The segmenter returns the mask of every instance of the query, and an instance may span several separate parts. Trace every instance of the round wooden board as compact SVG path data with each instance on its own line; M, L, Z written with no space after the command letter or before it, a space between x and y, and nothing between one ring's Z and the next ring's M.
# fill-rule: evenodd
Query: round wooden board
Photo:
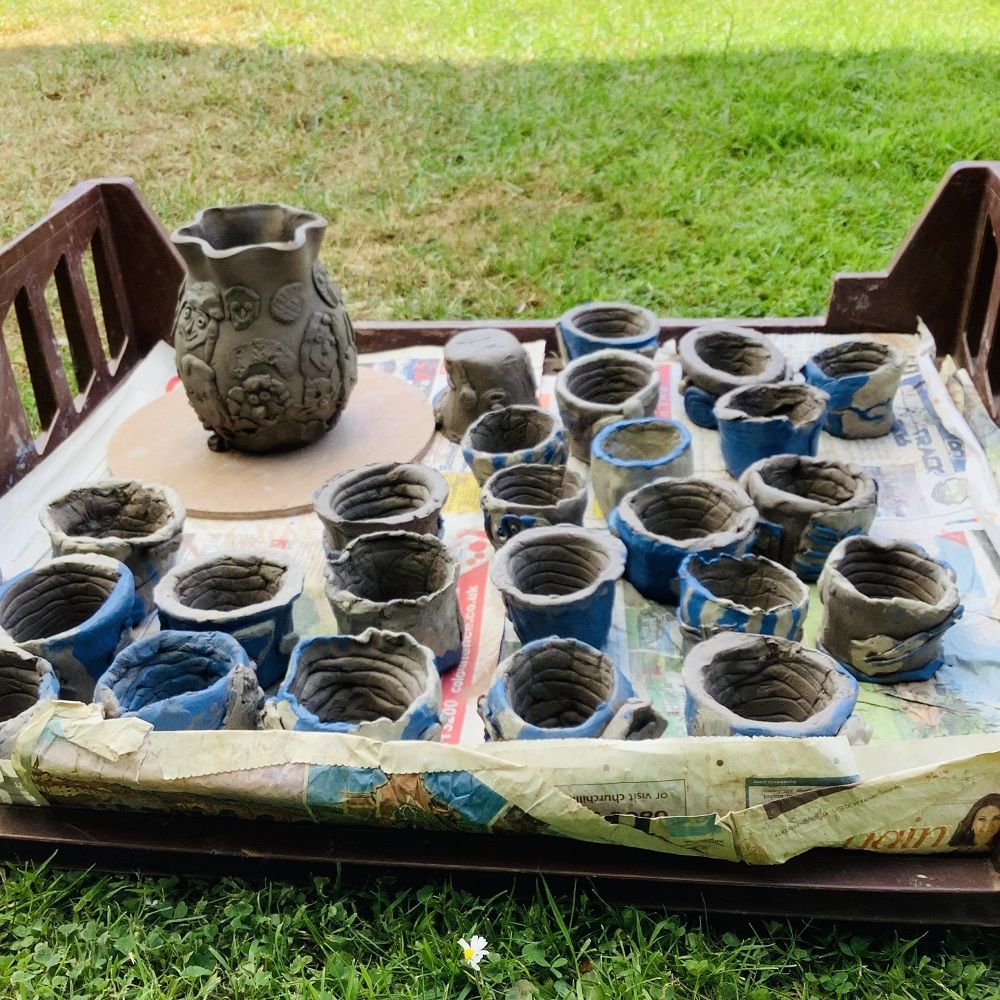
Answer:
M369 463L414 460L424 453L435 431L432 406L414 386L387 373L360 367L358 381L338 424L318 442L295 451L270 455L252 455L233 451L215 454L207 446L208 433L200 424L181 385L136 412L116 430L110 442L107 459L112 476L168 485L178 492L191 516L222 519L250 519L290 515L310 511L314 492L334 474Z

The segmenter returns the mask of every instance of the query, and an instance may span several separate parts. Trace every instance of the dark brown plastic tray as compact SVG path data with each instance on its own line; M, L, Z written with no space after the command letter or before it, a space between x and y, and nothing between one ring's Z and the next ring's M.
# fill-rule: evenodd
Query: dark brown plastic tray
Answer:
M777 867L755 867L600 846L554 838L470 835L258 821L8 806L0 808L0 855L31 858L56 856L56 863L110 869L292 877L333 870L353 881L384 870L409 881L441 876L487 892L544 875L555 883L574 878L592 879L607 898L645 904L735 914L781 915L1000 926L1000 864L995 856L912 857L836 850L816 850ZM0 495L11 488L73 432L159 340L168 339L183 270L160 223L129 178L84 181L57 203L45 218L0 250L0 321L19 330L42 431L32 435L6 344L0 337L0 398L9 431L0 441ZM951 354L966 368L994 421L1000 408L1000 162L971 162L953 166L885 272L836 276L826 316L736 320L767 332L913 332L920 318L933 332L940 354ZM445 342L456 330L485 325L482 321L356 323L360 351ZM46 300L46 287L54 281L78 392L72 395ZM544 338L554 350L553 320L489 320L525 340ZM705 319L662 320L661 339L677 337ZM85 253L92 258L98 301L90 297L83 262Z

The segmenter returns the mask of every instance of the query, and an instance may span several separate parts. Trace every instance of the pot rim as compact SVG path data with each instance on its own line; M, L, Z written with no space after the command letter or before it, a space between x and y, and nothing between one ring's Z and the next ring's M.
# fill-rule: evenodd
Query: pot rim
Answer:
M737 388L780 381L788 372L788 363L786 357L764 334L752 327L725 322L703 324L690 330L679 339L677 349L684 377L710 395L722 395L715 386L709 388L709 382ZM759 374L739 376L712 366L705 361L698 352L697 348L701 340L719 332L742 337L767 350L769 358L763 370Z
M829 394L817 387L808 383L789 380L738 386L719 396L714 405L714 413L720 424L725 421L739 421L746 423L773 424L779 422L784 422L796 428L805 428L825 420ZM776 392L795 393L807 397L818 408L817 412L805 419L796 420L787 414L771 415L753 415L740 408L738 401L740 395L747 392L762 390L768 393Z
M541 406L530 404L513 404L496 409L486 411L475 419L468 427L461 438L460 445L467 464L471 465L473 460L480 460L500 455L507 456L533 456L539 449L543 449L552 442L558 442L565 437L564 427L559 418ZM471 443L471 436L473 429L489 418L496 418L497 414L506 413L513 411L526 411L542 414L549 422L547 433L540 441L527 447L509 451L488 451L475 448ZM537 464L539 463L518 462L513 464Z
M658 341L660 330L660 322L654 313L645 307L622 301L597 301L578 305L564 312L558 321L559 326L569 330L575 337L593 344L609 344L625 345L625 349L643 344L655 335ZM645 330L625 337L611 337L596 335L583 330L577 325L580 317L591 311L616 310L630 313L643 323Z
M591 447L592 460L596 459L616 468L629 469L651 468L671 463L690 449L692 440L691 432L687 427L675 419L655 416L624 419L607 424L595 435ZM606 440L622 431L641 425L651 425L668 426L678 431L680 435L680 442L669 451L651 458L631 459L620 459L608 453L606 449Z
M317 213L278 202L270 203L256 202L231 205L219 205L206 207L199 210L192 221L174 230L169 238L176 246L196 246L207 259L225 259L247 251L264 248L282 252L294 252L305 246L308 232L317 229L321 232L327 228L327 220ZM238 211L267 210L279 209L287 213L306 217L296 226L291 240L248 243L222 249L216 248L204 238L190 231L202 224L206 215L210 213L226 213Z
M759 496L762 502L773 504L790 501L799 509L811 513L860 509L877 503L877 482L865 469L854 463L837 459L814 456L780 454L759 459L748 467L739 478L739 483L755 503ZM855 479L854 495L840 503L813 500L791 491L781 489L765 481L762 472L767 465L796 464L805 464L815 467L837 467Z
M513 537L497 552L490 570L490 576L493 583L502 594L512 597L521 604L548 607L565 607L590 598L606 583L613 583L623 576L627 554L624 542L607 532L575 525L560 524L527 528ZM556 595L527 593L513 582L509 565L515 553L544 537L557 538L570 535L602 548L608 557L607 564L590 583L568 594Z
M587 487L585 478L578 473L564 465L551 465L543 463L524 463L505 467L494 472L484 484L480 492L480 506L485 510L496 510L513 508L522 511L532 511L558 508L568 503L578 502L582 494L585 498ZM527 470L538 472L545 469L544 475L560 475L564 486L568 477L571 481L572 492L549 503L532 504L504 500L496 495L493 490L497 480L506 476L512 476Z
M681 601L683 605L683 588L687 588L717 605L736 609L749 614L774 614L792 609L805 607L809 600L809 589L792 570L764 556L754 553L739 554L695 551L685 556L678 569L678 579L682 592ZM787 600L768 609L740 602L728 597L720 596L708 588L692 571L692 566L697 563L707 566L723 560L744 563L758 563L774 575L793 582L800 595L796 601Z
M154 590L154 605L174 618L187 621L229 623L253 615L260 615L289 605L301 594L304 586L304 575L300 565L278 549L249 549L211 555L176 565L161 578ZM282 567L283 572L280 586L276 594L267 600L228 610L206 609L195 609L181 602L177 595L177 583L192 572L212 563L247 559L258 559L276 564Z
M582 411L618 414L622 413L622 408L631 400L652 394L653 398L659 393L661 379L658 367L654 361L636 352L612 348L607 348L584 355L571 361L558 373L555 383L555 392L557 399L569 404ZM569 388L568 379L577 369L587 366L598 366L613 359L643 369L647 375L646 383L639 387L625 399L618 403L602 403L591 401L577 395Z
M874 339L854 338L829 345L812 354L803 365L803 374L808 369L815 369L827 382L836 383L860 377L867 379L890 372L902 372L906 365L906 359L902 352L893 346ZM825 367L831 356L840 353L846 354L853 350L872 347L885 352L883 361L870 370L833 375L828 372Z

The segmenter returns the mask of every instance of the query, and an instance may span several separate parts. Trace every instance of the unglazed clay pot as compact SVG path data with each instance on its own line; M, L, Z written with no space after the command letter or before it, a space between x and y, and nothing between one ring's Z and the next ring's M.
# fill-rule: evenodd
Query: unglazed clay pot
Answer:
M817 579L832 548L845 536L868 533L877 512L877 483L863 468L847 462L796 455L778 455L755 463L744 472L740 482L760 512L759 533L756 550L790 568L803 580L811 582Z
M686 694L685 713L688 736L773 736L796 737L835 736L843 730L856 704L859 684L830 657L782 637L724 632L695 646L687 655L681 672Z
M370 533L352 540L327 567L326 595L340 628L344 633L356 635L369 628L406 633L433 651L437 669L442 672L458 665L462 656L463 624L457 596L458 563L443 542L433 536L401 531Z
M635 351L650 357L654 355L659 343L660 324L655 315L647 309L624 302L592 302L569 309L560 319L556 328L564 359L569 361L606 348Z
M841 541L830 554L819 581L819 592L825 609L817 644L860 679L888 683L928 679L943 665L940 657L942 636L963 613L953 569L945 563L932 559L919 544L901 540L881 541L865 536L852 536Z
M565 465L567 454L564 430L558 420L538 406L517 405L496 409L482 415L468 428L462 439L463 456L480 486L497 470L515 465L530 464Z
M164 731L236 729L255 729L263 698L256 672L244 649L234 637L222 632L189 632L166 630L131 644L119 654L95 686L94 702L101 705L106 718L137 717Z
M779 382L732 390L719 398L715 405L715 413L720 436L720 444L727 471L734 477L740 476L747 467L760 459L780 454L815 455L826 414L827 395L813 386L790 382Z
M156 583L174 563L181 541L186 511L177 493L165 486L118 479L108 479L95 484L75 488L54 499L41 512L40 521L50 537L53 555L98 553L119 560L128 566L134 577L137 600L134 619L136 624L153 611L152 591Z
M106 556L78 554L62 556L48 560L13 578L0 588L0 629L22 648L49 661L59 680L62 698L90 702L96 681L107 668L118 650L130 641L135 600L135 591L132 573L122 562Z
M607 517L626 493L656 479L668 476L688 476L694 471L690 432L682 424L667 418L648 417L631 420L616 421L603 427L594 438L591 448L591 479L595 495L602 511Z
M443 353L448 382L447 388L435 398L434 406L436 421L443 434L453 442L459 442L470 424L482 414L505 406L537 404L536 387L529 357L523 345L508 331L492 328L462 331L448 340Z
M570 453L580 461L589 462L592 440L599 429L606 423L624 418L635 418L652 415L658 400L660 385L659 369L651 360L637 353L620 350L601 350L581 357L569 363L556 377L555 390L559 411L569 438Z
M563 466L531 464L511 466L497 471L485 483L480 494L480 503L484 516L484 529L493 547L498 548L515 535L527 528L549 526L560 524L582 524L587 502L587 487L582 477Z
M485 724L487 740L591 738L648 739L659 737L666 730L666 720L653 710L649 702L637 697L630 682L608 657L593 647L574 639L551 637L526 644L499 665L488 693L479 699L479 713Z
M241 644L255 664L260 685L266 688L279 681L287 668L289 654L297 639L292 623L292 606L303 590L302 569L281 552L271 549L212 556L177 566L162 579L153 593L162 630L218 631L230 634Z
M610 627L614 601L615 581L621 577L625 562L625 549L621 542L606 533L569 525L529 528L519 534L498 551L491 568L491 579L500 592L517 636L524 643L554 635L577 639L599 649L606 642Z
M418 463L386 463L370 465L343 472L329 480L315 495L313 508L324 526L324 548L328 556L335 556L352 539L375 531L404 530L420 534L442 535L443 527L441 512L449 493L447 482L438 471Z
M698 426L713 429L717 426L714 405L720 396L736 388L780 381L786 378L788 369L786 358L765 336L750 328L724 324L710 324L690 331L680 339L678 349L684 378L680 386L687 416Z
M826 348L814 355L801 370L807 382L828 394L829 400L825 427L830 433L842 438L871 438L888 435L894 422L893 401L905 367L905 359L901 352L885 344L869 340L852 340Z
M689 643L701 642L723 630L774 635L794 640L800 640L809 600L809 589L787 568L762 556L750 554L741 555L693 553L685 558L679 569L679 588L678 619L684 639Z
M193 223L174 231L171 238L188 270L173 329L177 368L192 406L211 437L208 445L218 451L230 447L253 453L284 451L314 442L338 420L357 379L357 356L353 329L338 287L332 283L317 256L327 223L320 215L279 204L254 204L208 208L198 213Z
M288 729L333 733L345 733L378 740L436 740L440 737L441 683L432 651L409 635L370 628L358 635L319 636L300 641L293 652L289 671L265 717L265 724Z
M609 517L609 527L624 543L628 553L625 577L645 598L667 605L676 605L678 601L678 573L681 561L692 552L707 554L733 553L742 554L753 543L758 514L749 497L739 486L700 476L658 480L627 493Z
M43 658L6 640L0 642L0 759L10 759L14 742L38 703L59 697L60 692L58 680L50 664Z

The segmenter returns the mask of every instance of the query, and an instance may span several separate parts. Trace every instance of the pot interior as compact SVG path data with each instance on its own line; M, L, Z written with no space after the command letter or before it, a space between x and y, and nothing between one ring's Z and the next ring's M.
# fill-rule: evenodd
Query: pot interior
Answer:
M85 487L74 490L50 505L49 513L58 528L66 535L80 537L133 539L152 534L166 526L173 515L172 506L159 488L135 482L124 482L119 484Z
M570 393L584 401L602 405L617 406L648 386L651 378L650 370L639 361L625 357L601 357L589 356L569 370L566 377L566 386Z
M541 410L524 407L508 407L489 412L482 417L470 428L469 439L472 449L478 452L501 454L535 447L545 441L555 429L555 421L553 417Z
M580 477L563 466L533 465L516 465L503 469L494 476L489 490L495 498L508 504L523 507L547 507L574 496L584 487Z
M39 676L33 659L26 659L12 650L0 649L0 723L10 720L31 707L37 702L39 693Z
M797 455L793 461L782 456L782 460L763 465L759 473L762 481L771 488L821 504L836 506L849 502L855 497L863 482L862 476L851 472L846 466L831 461L812 462L804 461Z
M119 578L115 568L72 563L57 563L39 567L15 582L0 600L0 627L6 630L15 642L43 639L78 627L99 611L114 590Z
M205 690L224 677L232 666L230 659L213 648L212 641L192 641L190 637L177 641L148 642L140 655L133 657L128 670L114 680L111 687L123 712L134 712L154 703L179 695Z
M573 319L573 325L580 331L592 337L606 339L621 339L634 337L650 332L650 326L645 316L640 310L624 306L600 306L579 312Z
M538 537L532 537L530 531L519 536L523 541L509 552L508 574L515 587L524 594L536 596L565 596L586 588L597 581L610 564L610 555L596 539L576 534L545 533Z
M817 353L812 359L824 374L831 378L839 378L852 375L869 373L879 368L890 360L892 352L888 346L879 342L861 341L852 341L827 348Z
M858 537L847 549L834 568L864 596L876 599L906 598L932 605L937 604L947 591L951 579L946 569L935 561L904 548L886 548L875 544L867 537Z
M420 468L409 464L389 464L358 470L344 476L329 497L328 508L330 513L346 521L377 521L430 510L436 499L431 477Z
M770 383L746 387L733 393L729 402L730 408L749 418L787 418L795 424L804 424L819 418L823 411L823 401L811 387L802 384Z
M629 424L614 428L603 438L601 444L608 457L622 461L633 461L654 460L664 458L680 447L684 440L682 432L675 424L656 421Z
M413 600L433 594L449 585L453 579L454 565L446 547L429 535L373 535L362 536L354 541L337 562L330 566L332 581L337 588L377 603L395 600Z
M276 205L261 204L211 208L204 212L200 221L182 229L181 234L201 238L213 249L220 251L264 243L288 243L293 241L298 227L316 218L313 214Z
M407 644L376 634L368 644L350 636L338 636L310 643L302 649L290 691L302 705L325 723L359 723L384 718L397 721L412 703L424 692L427 680L427 663L416 644Z
M763 374L772 359L773 355L766 345L756 339L734 330L717 330L700 335L695 342L695 353L709 367L736 377L749 377Z
M221 556L207 561L176 575L175 596L182 605L197 610L231 611L248 608L274 599L280 591L285 578L286 566L263 556L248 554Z
M630 506L647 532L675 541L685 541L706 537L718 532L739 531L744 522L748 503L723 485L703 480L686 480L679 479L652 483L640 489L631 497Z
M615 686L612 662L596 650L578 643L551 642L540 648L517 651L506 678L506 689L514 712L527 723L545 729L569 728L586 722L600 705L611 698Z

